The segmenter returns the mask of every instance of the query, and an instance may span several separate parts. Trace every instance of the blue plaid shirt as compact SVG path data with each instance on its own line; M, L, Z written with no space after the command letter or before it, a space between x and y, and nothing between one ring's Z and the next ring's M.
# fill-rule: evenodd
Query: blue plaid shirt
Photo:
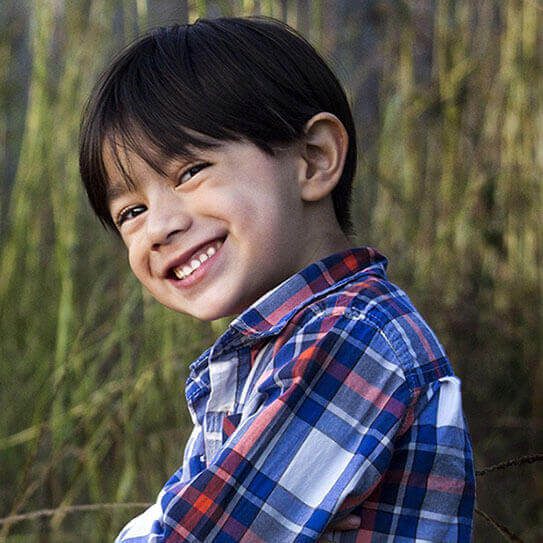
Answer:
M224 334L191 365L185 396L195 426L185 450L183 465L165 485L155 504L125 527L116 542L311 542L326 534L333 542L470 542L475 490L472 450L462 411L460 385L437 338L403 291L386 279L387 260L374 249L366 247L337 254L310 265L264 296L232 322ZM326 532L331 522L353 512L363 520L359 529L342 532Z

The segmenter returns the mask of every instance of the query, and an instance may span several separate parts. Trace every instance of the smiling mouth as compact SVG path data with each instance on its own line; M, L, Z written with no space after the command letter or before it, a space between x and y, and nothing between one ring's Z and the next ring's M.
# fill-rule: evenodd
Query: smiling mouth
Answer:
M193 254L187 262L182 265L172 268L171 272L173 277L182 281L189 277L205 263L208 260L214 256L223 244L224 239L216 240L206 245Z

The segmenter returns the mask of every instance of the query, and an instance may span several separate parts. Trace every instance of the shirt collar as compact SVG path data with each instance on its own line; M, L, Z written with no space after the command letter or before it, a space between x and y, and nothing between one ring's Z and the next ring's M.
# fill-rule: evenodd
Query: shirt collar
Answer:
M259 338L277 333L284 327L291 317L303 307L309 304L316 298L338 288L360 272L376 275L386 279L387 259L373 247L362 247L347 250L327 257L308 266L289 278L260 298L240 315L232 321L225 335L232 337L234 329L244 335Z

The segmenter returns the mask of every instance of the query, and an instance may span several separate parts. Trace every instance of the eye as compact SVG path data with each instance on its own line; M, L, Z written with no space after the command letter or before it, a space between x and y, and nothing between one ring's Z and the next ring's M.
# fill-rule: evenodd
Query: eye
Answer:
M189 168L181 172L180 176L178 178L178 185L181 185L191 180L193 176L197 174L206 167L210 165L209 163L201 163L192 166Z
M134 218L145 211L145 206L141 205L133 206L124 209L119 212L116 219L116 224L119 228L125 221L130 220Z

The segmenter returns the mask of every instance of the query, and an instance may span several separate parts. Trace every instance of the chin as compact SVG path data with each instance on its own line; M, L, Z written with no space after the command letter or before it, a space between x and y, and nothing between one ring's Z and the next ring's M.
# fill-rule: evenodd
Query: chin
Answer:
M222 318L233 317L243 312L250 304L245 300L226 299L224 296L220 300L216 292L211 295L199 297L192 302L186 299L182 300L177 300L169 298L165 296L161 298L155 297L158 301L173 311L187 315L204 322L211 322Z
M225 308L223 309L215 307L210 306L203 308L197 308L193 307L189 310L185 309L181 309L176 307L172 307L170 308L178 312L183 313L203 322L211 322L222 318L235 316L236 312L234 311L230 311Z

